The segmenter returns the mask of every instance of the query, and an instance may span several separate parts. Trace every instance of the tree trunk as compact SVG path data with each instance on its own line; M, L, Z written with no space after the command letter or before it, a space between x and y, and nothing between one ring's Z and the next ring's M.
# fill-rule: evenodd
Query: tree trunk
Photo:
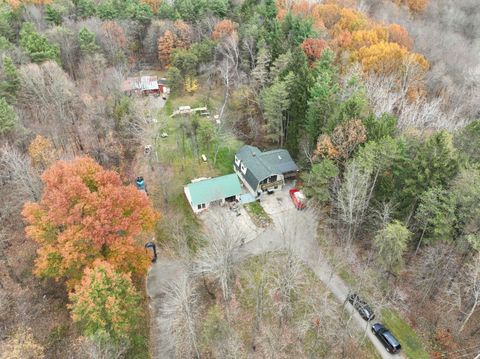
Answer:
M465 326L475 311L476 308L478 304L478 298L477 298L474 303L474 304L469 312L465 318L459 330L459 332L460 334L463 330Z
M426 229L427 225L425 224L420 238L416 248L416 250L414 254L415 258L422 242Z

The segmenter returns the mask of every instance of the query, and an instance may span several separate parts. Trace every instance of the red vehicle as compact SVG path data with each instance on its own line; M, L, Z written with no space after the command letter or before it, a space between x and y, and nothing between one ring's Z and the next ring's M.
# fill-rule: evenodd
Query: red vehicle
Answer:
M306 206L306 199L305 195L296 188L293 188L289 190L290 197L291 197L294 203L295 207L299 210L301 210L305 208Z

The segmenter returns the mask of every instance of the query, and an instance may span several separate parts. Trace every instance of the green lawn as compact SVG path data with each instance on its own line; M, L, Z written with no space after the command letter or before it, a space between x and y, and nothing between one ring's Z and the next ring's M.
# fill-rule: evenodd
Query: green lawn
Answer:
M168 99L166 105L156 113L157 122L156 127L157 138L156 143L156 155L164 167L164 171L161 185L169 189L165 191L158 191L157 203L164 211L169 210L183 218L183 228L186 234L186 239L189 247L194 253L201 245L200 226L185 197L183 187L193 179L203 177L213 177L233 173L234 154L243 145L231 134L223 134L220 148L218 150L216 161L214 161L216 148L211 144L208 148L202 148L193 134L194 126L192 120L195 116L180 116L170 117L171 113L180 106L200 107L206 104L204 96L200 91L191 96L173 96ZM168 220L168 215L165 221L161 220L157 226L156 233L160 242L167 243L171 237ZM214 106L218 102L218 98L212 96L208 101ZM204 117L196 118L197 122L213 121ZM201 157L202 153L206 155L208 160L204 162ZM167 137L159 136L165 132Z
M415 332L395 311L388 309L384 309L382 312L383 321L386 327L390 329L390 330L399 341L402 347L402 351L406 354L408 358L415 359L429 359L430 357L424 348L421 340Z

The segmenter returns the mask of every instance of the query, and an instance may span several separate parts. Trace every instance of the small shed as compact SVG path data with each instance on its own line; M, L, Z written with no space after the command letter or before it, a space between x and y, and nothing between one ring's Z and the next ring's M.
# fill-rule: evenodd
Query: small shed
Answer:
M239 180L235 173L227 175L213 178L204 179L190 183L184 187L184 192L191 207L194 212L198 213L206 209L213 204L219 204L221 205L227 202L237 201L242 192Z

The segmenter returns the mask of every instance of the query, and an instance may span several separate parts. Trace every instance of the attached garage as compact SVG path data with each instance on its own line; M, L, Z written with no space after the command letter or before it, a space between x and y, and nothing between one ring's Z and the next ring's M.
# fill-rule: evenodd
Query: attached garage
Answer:
M184 187L184 192L191 207L194 212L198 213L206 209L213 204L217 204L221 205L225 203L238 200L240 195L242 192L239 180L236 174L230 174L224 176L194 181Z

